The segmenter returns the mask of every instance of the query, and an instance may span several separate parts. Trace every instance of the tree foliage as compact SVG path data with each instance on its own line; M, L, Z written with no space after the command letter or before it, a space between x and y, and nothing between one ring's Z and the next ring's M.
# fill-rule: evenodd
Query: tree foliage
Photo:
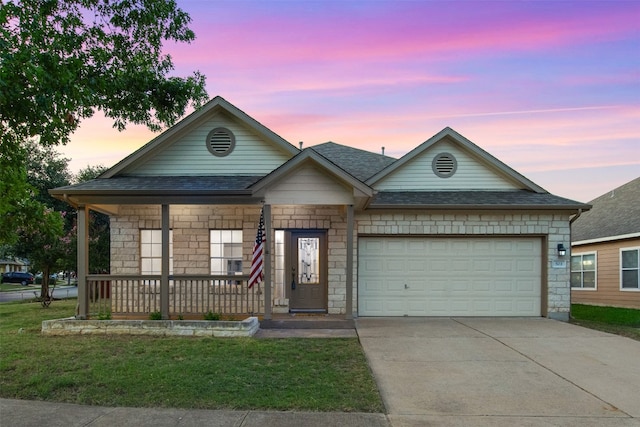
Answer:
M27 184L28 141L33 140L45 147L67 143L79 124L99 110L114 121L114 126L121 130L129 123L143 124L155 131L175 123L190 106L199 107L207 98L204 76L197 71L185 78L170 76L174 67L171 57L162 53L163 43L188 43L196 38L188 26L191 18L171 0L0 0L0 244L15 243L15 232L28 218L27 206L34 190Z
M34 272L43 272L41 293L43 297L49 295L49 273L55 271L64 264L70 250L70 237L75 231L75 210L66 204L51 197L48 193L49 188L70 184L72 176L68 168L69 159L63 157L52 147L43 147L30 140L23 144L21 148L25 150L24 167L28 191L28 197L21 200L21 204L15 212L20 213L20 219L12 232L15 239L9 250L13 255L28 259Z
M0 118L3 130L14 133L23 140L37 135L42 145L64 144L82 120L91 117L97 108L113 119L118 129L124 129L127 122L145 124L154 131L175 123L192 103L197 106L205 101L204 76L197 72L186 78L168 76L174 67L171 57L162 53L163 41L190 42L196 37L187 26L191 18L171 0L24 0L6 2L0 9Z
M54 198L47 191L53 188L70 185L73 178L72 174L69 169L69 159L61 156L54 148L49 146L45 147L38 144L34 140L29 140L24 145L28 154L25 161L27 169L27 181L35 190L34 199L57 211L64 211L69 209L69 204Z

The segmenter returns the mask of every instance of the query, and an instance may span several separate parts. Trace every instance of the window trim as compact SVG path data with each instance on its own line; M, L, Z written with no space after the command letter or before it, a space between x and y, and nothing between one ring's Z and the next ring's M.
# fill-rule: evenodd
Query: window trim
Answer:
M571 274L575 273L571 266L571 259L569 260L570 264L570 275L569 282L571 291L575 290L578 291L598 291L598 255L597 251L592 251L590 252L572 253L570 258L573 258L575 256L581 256L581 266L582 264L582 257L586 255L594 255L595 260L594 261L594 287L584 287L584 277L582 274L581 281L581 287L576 287L572 286L571 281ZM579 273L584 273L585 269L581 269ZM591 271L590 269L586 271Z
M157 273L142 273L143 269L143 259L158 259L157 257L146 257L142 255L142 251L143 239L142 237L143 231L152 231L161 232L163 229L153 228L140 228L139 231L140 240L138 252L139 254L139 270L141 275L145 275L149 274L154 275L162 275L161 271ZM174 268L173 249L173 231L171 228L169 231L169 275L173 275ZM162 260L161 256L158 258Z
M640 258L640 246L636 247L631 247L619 248L619 290L625 292L640 292L640 259L639 260L638 268L633 269L629 269L623 270L622 261L622 256L623 252L628 251L638 251L638 257ZM638 272L638 288L622 288L623 278L623 271L632 271L635 270Z
M239 259L241 264L240 267L240 271L235 271L235 275L243 275L246 265L244 257L244 230L236 228L231 229L213 228L209 228L209 272L213 275L228 275L230 274L228 270L221 273L214 273L213 262L214 259L227 260L237 260L237 257L225 257L223 252L221 256L215 257L214 258L212 248L214 244L221 245L221 249L224 249L224 244L236 244L240 245L241 251L241 255ZM221 241L218 243L214 243L213 238L213 232L224 232L226 231L231 232L240 232L240 242L235 242L233 238L230 242Z

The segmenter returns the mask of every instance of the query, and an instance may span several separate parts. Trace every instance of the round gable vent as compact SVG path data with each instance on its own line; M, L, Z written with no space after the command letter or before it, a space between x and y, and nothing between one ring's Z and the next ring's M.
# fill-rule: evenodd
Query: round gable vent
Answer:
M434 173L438 176L442 178L448 178L454 175L457 169L457 160L452 154L448 153L440 153L433 159L432 164L432 168Z
M222 157L226 156L232 152L235 146L235 136L231 131L223 127L218 127L209 132L206 138L206 145L208 150L215 156Z

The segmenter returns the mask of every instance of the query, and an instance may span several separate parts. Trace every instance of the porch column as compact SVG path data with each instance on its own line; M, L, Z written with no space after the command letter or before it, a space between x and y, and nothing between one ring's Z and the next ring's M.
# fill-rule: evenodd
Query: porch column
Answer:
M347 205L347 237L346 278L346 319L353 319L353 262L354 242L353 238L354 230L354 205Z
M161 274L160 293L160 306L162 319L169 319L169 278L170 264L169 266L170 256L169 248L170 242L170 234L169 205L163 204L162 207L162 217L161 222L162 228L161 232L162 246Z
M265 303L264 316L264 320L270 320L272 317L272 301L271 282L272 284L271 275L271 249L274 245L272 232L271 213L271 204L264 204L263 209L265 225L265 236L267 240L265 245L264 262L263 266L264 270L264 299Z
M77 318L82 319L87 319L89 312L89 295L87 283L87 275L89 270L88 253L89 249L88 216L88 208L82 205L77 207L77 275L78 303Z

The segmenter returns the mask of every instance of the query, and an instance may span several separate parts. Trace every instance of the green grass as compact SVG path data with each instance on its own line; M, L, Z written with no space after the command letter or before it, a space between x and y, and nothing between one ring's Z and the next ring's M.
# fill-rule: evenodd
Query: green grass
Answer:
M578 324L582 326L624 336L638 340L640 340L640 310L614 307L607 307L578 304L572 304L571 309L571 323Z
M0 284L0 292L23 291L31 291L38 290L42 287L39 285L28 285L24 286L20 284L10 283L4 283Z
M45 400L107 406L294 410L383 412L381 399L357 339L317 339L189 338L113 336L44 336L40 334L41 320L72 316L76 300L55 301L47 310L36 303L8 303L0 305L0 397L7 398Z

